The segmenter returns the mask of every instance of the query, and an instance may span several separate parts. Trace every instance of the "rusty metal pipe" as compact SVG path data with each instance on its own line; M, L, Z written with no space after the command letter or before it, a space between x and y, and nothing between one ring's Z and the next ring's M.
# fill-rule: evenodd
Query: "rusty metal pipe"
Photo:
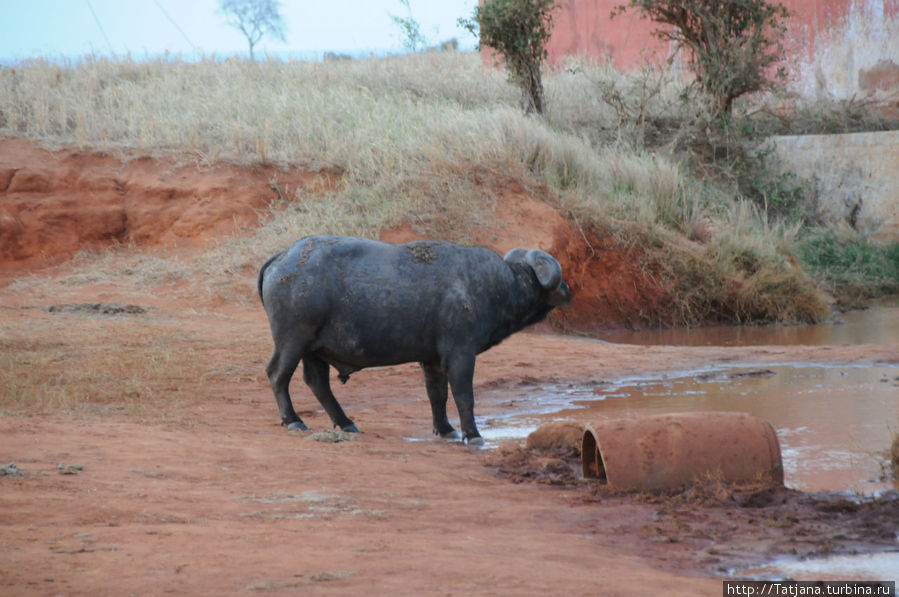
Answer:
M585 426L582 445L582 466L584 479L596 479L615 488L627 490L644 490L679 487L705 475L719 476L724 482L759 481L783 484L783 467L778 439L770 423L745 413L719 412L695 412L599 420Z

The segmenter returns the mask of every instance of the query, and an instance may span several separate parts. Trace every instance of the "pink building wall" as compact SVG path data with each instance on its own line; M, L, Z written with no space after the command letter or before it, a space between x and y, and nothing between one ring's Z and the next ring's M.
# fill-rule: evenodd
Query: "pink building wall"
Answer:
M787 40L792 85L805 94L829 94L836 97L848 97L857 92L872 92L877 89L899 92L899 0L780 0L790 12ZM618 68L625 69L633 68L646 60L656 62L664 61L670 54L669 45L650 36L655 24L631 10L611 20L610 11L625 0L562 0L560 8L555 15L553 34L547 46L550 64L557 64L567 56L584 56L610 62Z

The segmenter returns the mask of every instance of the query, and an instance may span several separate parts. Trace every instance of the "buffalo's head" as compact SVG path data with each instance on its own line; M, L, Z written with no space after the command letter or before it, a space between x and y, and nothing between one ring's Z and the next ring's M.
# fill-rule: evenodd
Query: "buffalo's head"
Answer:
M571 292L569 287L562 278L562 268L558 261L547 252L537 249L528 249L516 248L508 252L504 258L505 262L511 264L525 264L531 268L539 284L548 294L547 303L554 307L569 303L572 298Z

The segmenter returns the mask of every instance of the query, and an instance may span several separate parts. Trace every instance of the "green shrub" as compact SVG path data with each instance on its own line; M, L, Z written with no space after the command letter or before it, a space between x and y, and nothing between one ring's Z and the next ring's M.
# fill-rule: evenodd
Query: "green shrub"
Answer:
M842 307L856 307L875 297L899 293L899 243L882 245L874 243L865 237L852 231L844 231L840 234L832 229L818 229L810 231L797 245L796 252L802 264L816 280L831 292Z
M673 42L688 53L688 65L702 89L712 98L712 113L719 116L729 113L734 100L742 95L760 90L770 85L768 74L772 66L783 58L782 39L787 29L782 21L789 15L787 9L780 3L773 4L763 0L730 0L723 2L716 0L630 0L625 4L616 7L613 16L631 8L640 11L642 15L664 26L653 33L657 38ZM779 69L775 72L780 79L785 78L785 70Z
M476 7L470 20L460 19L459 23L473 33L479 36L479 50L488 47L493 48L502 56L511 81L521 88L523 106L526 113L535 112L541 115L546 111L542 78L542 66L548 54L545 47L552 29L552 13L558 5L558 0L485 0Z

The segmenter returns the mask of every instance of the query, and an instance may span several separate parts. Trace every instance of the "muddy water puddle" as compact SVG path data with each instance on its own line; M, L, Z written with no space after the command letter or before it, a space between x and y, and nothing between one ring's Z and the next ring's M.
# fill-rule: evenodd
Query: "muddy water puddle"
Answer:
M480 429L491 446L508 439L525 437L539 426L553 421L572 420L586 423L603 418L706 410L747 412L771 422L777 432L783 457L785 486L807 492L844 491L871 497L899 488L899 482L888 480L886 452L899 425L899 366L886 364L840 365L817 363L776 363L712 367L661 375L620 378L592 386L564 384L525 387L514 399L500 389L484 397L507 412L486 419ZM868 553L863 549L860 553L822 558L783 558L749 569L731 570L732 577L757 579L846 580L898 579L899 552ZM869 499L846 493L846 500Z
M747 412L771 422L777 431L783 455L786 486L804 491L847 490L869 495L888 489L899 489L899 483L887 479L885 466L892 437L899 431L899 366L883 364L845 365L810 363L782 363L768 366L730 365L655 376L623 378L594 386L561 385L525 388L526 396L513 401L497 399L509 412L492 418L481 432L493 443L509 438L524 437L538 426L552 420L571 419L586 422L599 418L703 410ZM832 323L796 326L724 326L620 333L603 338L608 341L641 345L709 346L790 345L899 344L899 296L881 301L868 309L837 315Z
M805 492L844 491L871 497L899 488L899 481L889 479L887 451L895 434L899 433L899 365L885 364L843 365L804 362L768 364L733 364L665 374L617 379L594 385L562 384L523 387L513 400L505 390L482 396L500 407L480 427L490 446L512 438L523 438L539 426L553 421L573 420L585 423L604 418L696 411L733 411L749 413L768 421L775 427L781 447L786 486ZM832 323L810 326L718 327L708 328L633 332L604 339L628 344L699 346L899 344L899 300L894 299L869 310L844 314ZM750 570L733 570L733 575L743 578L814 580L845 580L896 579L899 568L899 551L884 553L864 553L803 560L795 558L780 559ZM847 499L865 499L847 493Z
M716 326L616 332L603 335L601 339L616 343L645 345L704 346L816 345L836 345L859 344L891 345L899 342L899 298L895 297L875 303L871 308L836 315L833 321L814 325Z
M489 443L496 444L507 439L524 437L540 425L557 420L574 420L585 422L603 418L691 411L729 411L746 412L771 422L777 431L783 457L786 486L803 491L845 490L870 495L889 489L899 489L899 483L889 480L886 471L886 452L899 425L899 366L886 365L844 366L809 363L783 363L771 365L734 366L700 369L659 376L621 378L594 386L556 385L525 387L515 400L496 398L501 407L509 412L488 418L480 428Z

